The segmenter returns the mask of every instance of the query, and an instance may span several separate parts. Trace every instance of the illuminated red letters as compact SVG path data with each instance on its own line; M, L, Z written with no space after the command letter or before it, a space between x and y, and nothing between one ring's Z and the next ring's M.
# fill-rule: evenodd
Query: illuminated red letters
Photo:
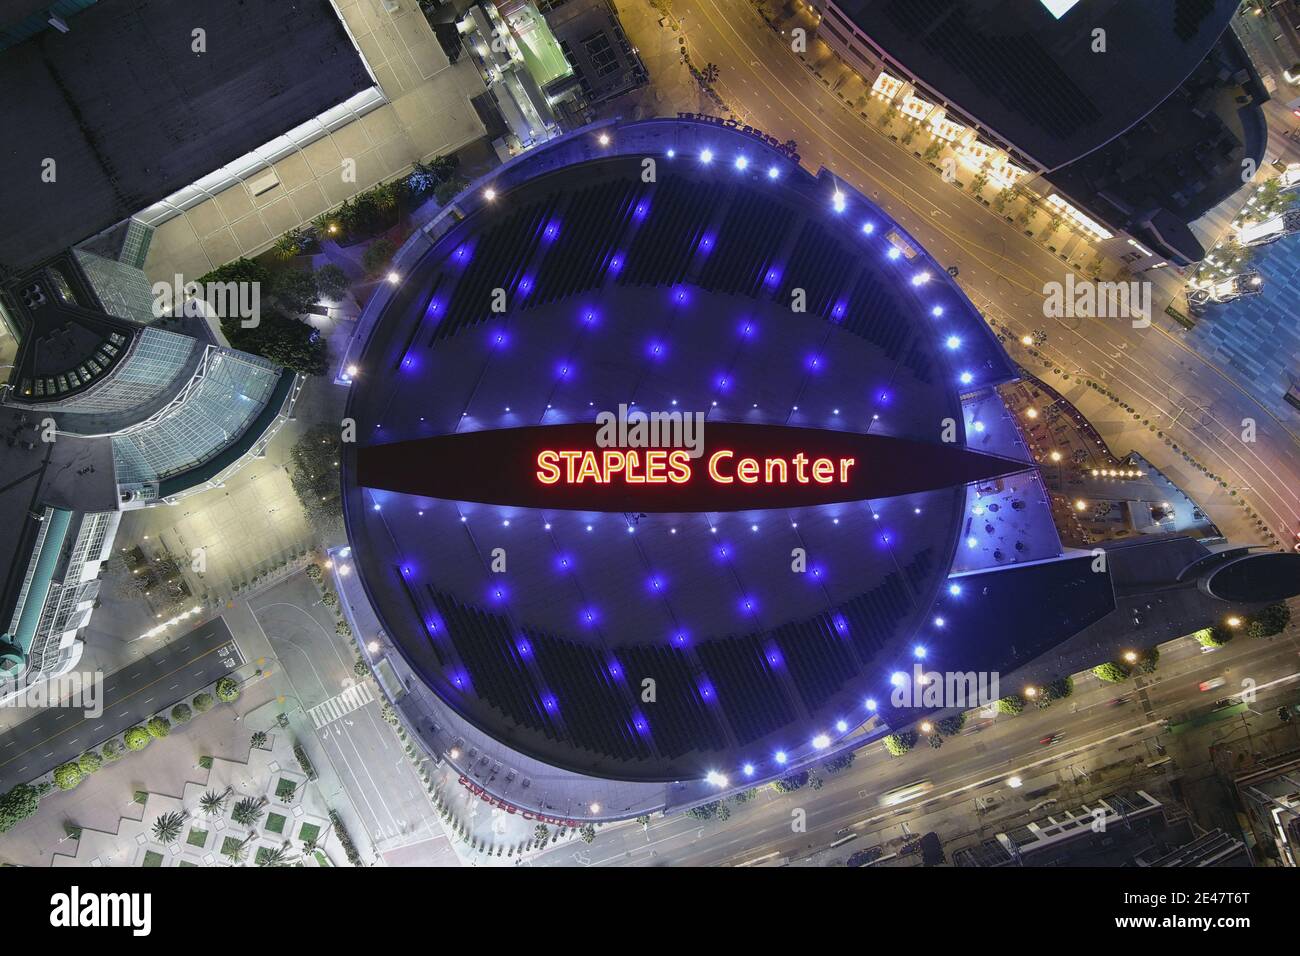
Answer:
M574 450L545 449L536 456L536 478L544 485L610 484L620 480L625 484L684 484L692 478L692 463L687 450L624 450L620 449ZM707 477L716 484L783 485L793 482L800 484L848 484L851 470L857 463L856 457L811 458L801 451L790 457L768 456L761 459L747 456L737 459L734 450L721 449L708 456Z

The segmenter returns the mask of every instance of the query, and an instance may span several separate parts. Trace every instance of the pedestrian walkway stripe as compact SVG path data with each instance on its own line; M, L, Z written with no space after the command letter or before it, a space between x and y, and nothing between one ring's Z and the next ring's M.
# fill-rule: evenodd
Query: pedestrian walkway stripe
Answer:
M330 723L356 710L375 699L367 681L348 688L339 694L309 709L308 713L316 729L320 729Z

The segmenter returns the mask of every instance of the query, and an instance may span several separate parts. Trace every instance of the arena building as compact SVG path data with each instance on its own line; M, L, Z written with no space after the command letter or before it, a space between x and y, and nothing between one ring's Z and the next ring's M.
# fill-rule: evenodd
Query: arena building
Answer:
M588 127L523 155L474 185L399 251L387 288L368 304L343 373L351 383L342 467L348 544L334 565L360 634L381 633L369 653L399 652L378 673L412 725L431 750L460 768L468 785L516 806L566 817L627 815L689 802L722 788L770 779L942 709L905 690L917 665L943 673L1013 675L1035 661L1058 669L1073 659L1046 655L1068 643L1095 664L1132 633L1105 642L1095 629L1129 598L1115 584L1125 567L1151 566L1152 553L1134 547L1099 574L1094 553L1063 549L1038 469L996 388L1019 373L944 267L876 206L825 171L807 173L787 147L758 132L702 116ZM1176 636L1210 601L1191 580L1149 617L1150 643ZM1217 560L1204 543L1184 541L1177 561Z

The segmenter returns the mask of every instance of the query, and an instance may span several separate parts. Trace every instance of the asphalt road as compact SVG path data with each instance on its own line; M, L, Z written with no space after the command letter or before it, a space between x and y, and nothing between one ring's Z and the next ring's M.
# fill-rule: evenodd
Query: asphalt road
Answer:
M933 828L932 814L961 817L960 827L972 827L974 797L1007 791L1006 779L1015 773L1027 780L1060 770L1062 777L1093 772L1117 762L1154 756L1157 742L1169 742L1161 722L1203 712L1218 698L1242 692L1242 680L1251 680L1258 689L1260 721L1276 725L1275 707L1300 698L1300 628L1293 624L1286 634L1270 640L1238 640L1213 653L1204 653L1188 638L1165 648L1157 673L1138 682L1107 685L1088 675L1077 679L1073 696L1046 709L984 721L973 718L961 735L946 741L940 751L924 746L901 758L891 758L877 742L859 750L852 768L834 776L820 772L825 785L815 793L808 788L784 796L764 787L750 803L734 809L730 820L701 822L684 815L655 820L647 831L633 824L602 830L591 847L560 847L533 860L532 866L700 865L746 865L807 855L824 847L846 828L861 835L849 850L876 845L901 832L904 823L917 833ZM877 800L886 790L927 779L935 786L923 799L896 810L881 810ZM1200 692L1199 682L1220 675L1228 682L1214 692ZM807 833L792 833L792 813L798 809L806 815ZM1038 740L1053 733L1065 734L1057 745L1043 747ZM1110 701L1127 696L1127 702L1112 706Z
M1067 266L1032 238L955 187L844 106L806 68L745 0L679 0L674 4L695 63L714 62L720 67L719 94L746 120L781 139L796 138L805 166L823 166L880 203L943 264L960 268L959 283L982 310L1010 326L1016 336L1041 327L1050 331L1044 354L1061 367L1105 383L1184 449L1243 492L1278 536L1286 541L1300 518L1300 421L1282 422L1250 396L1234 378L1189 348L1161 312L1180 292L1182 279L1168 269L1142 275L1153 282L1155 323L1135 330L1127 319L1044 319L1044 283L1063 281ZM1152 433L1146 448L1134 445L1159 467L1173 456ZM1040 367L1014 339L1008 345L1012 357L1030 367ZM1241 422L1248 417L1257 423L1256 442L1241 441ZM1202 502L1221 519L1231 505L1222 499ZM633 41L643 47L661 41L657 36L640 36L629 26ZM1274 136L1281 149L1290 149L1290 142Z
M288 680L287 692L298 699L305 713L338 697L336 704L315 712L322 725L313 730L374 845L382 852L422 841L429 843L424 850L438 857L445 848L442 832L425 791L390 727L380 718L381 695L376 689L361 706L352 706L361 699L355 694L338 696L359 683L353 671L354 654L348 642L334 632L334 614L321 604L317 587L304 575L297 575L253 599L247 606L281 664L279 675Z
M240 650L224 620L217 618L171 640L166 646L103 678L103 714L87 717L80 707L45 707L34 712L31 717L0 735L0 791L31 780L136 725L157 712L191 696L243 662Z

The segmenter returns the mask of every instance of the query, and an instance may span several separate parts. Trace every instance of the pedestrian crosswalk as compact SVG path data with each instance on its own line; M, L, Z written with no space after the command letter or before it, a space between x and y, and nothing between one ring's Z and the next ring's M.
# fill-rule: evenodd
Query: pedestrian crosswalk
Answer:
M330 723L356 710L375 699L368 682L360 682L318 705L309 709L308 714L317 730Z

